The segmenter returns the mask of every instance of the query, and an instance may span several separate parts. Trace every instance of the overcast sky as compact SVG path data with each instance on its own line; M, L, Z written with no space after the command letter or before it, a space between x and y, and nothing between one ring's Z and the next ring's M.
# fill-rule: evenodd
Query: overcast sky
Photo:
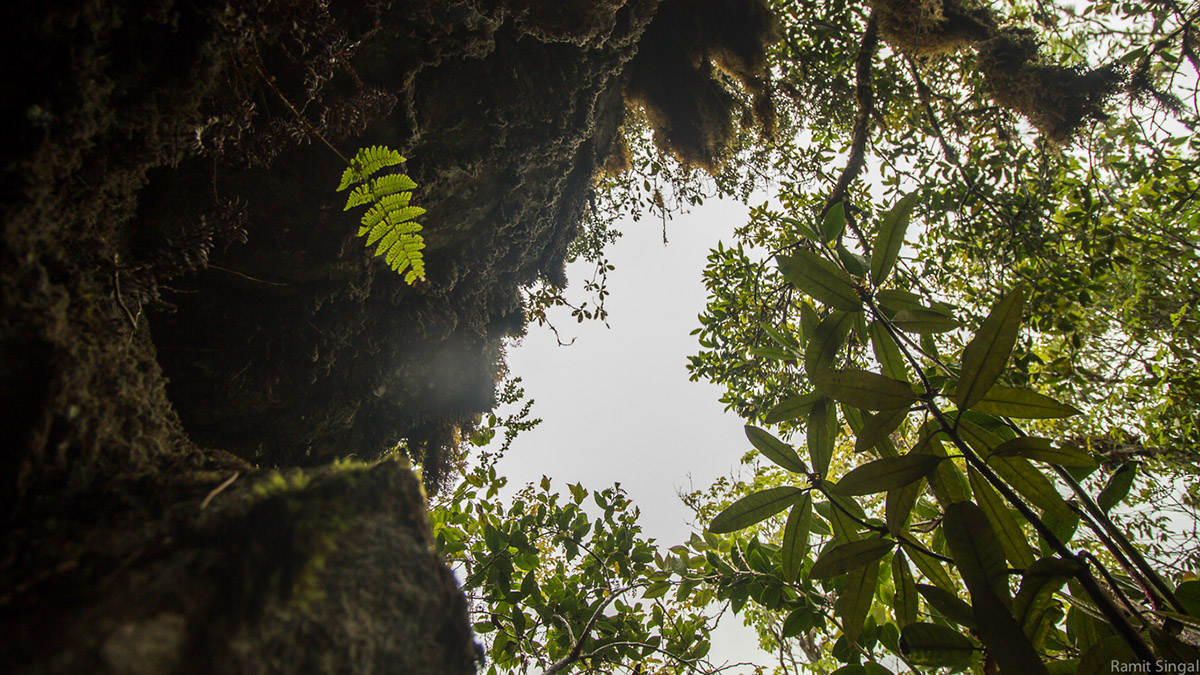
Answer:
M595 320L577 324L567 309L556 316L555 324L564 342L576 337L572 347L559 347L550 329L532 326L520 345L511 346L507 357L511 374L522 377L527 396L536 400L531 414L544 420L536 429L519 435L496 470L517 487L550 475L557 489L564 492L566 484L578 482L595 491L619 481L640 510L644 534L664 548L685 541L692 531L689 511L676 496L680 490L703 489L719 476L737 472L740 457L750 448L740 417L723 411L720 388L703 381L690 383L685 363L698 347L692 332L707 301L701 275L709 252L719 241L732 242L733 230L749 218L746 206L713 202L667 223L668 246L663 246L662 222L653 218L616 224L624 234L607 252L616 269L609 273L607 306L611 330ZM771 657L758 651L752 630L741 627L740 617L726 617L713 640L713 660L770 662ZM568 298L584 298L583 282L592 276L592 265L581 263L568 268Z

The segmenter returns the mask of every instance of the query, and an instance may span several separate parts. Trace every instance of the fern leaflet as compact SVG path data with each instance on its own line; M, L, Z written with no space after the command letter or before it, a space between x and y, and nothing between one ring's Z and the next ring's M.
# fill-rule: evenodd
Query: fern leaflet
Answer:
M367 236L366 247L379 242L374 255L384 257L385 262L411 285L418 281L424 281L423 238L418 234L422 227L412 219L426 213L424 208L409 205L416 183L404 174L388 174L371 179L373 175L384 168L398 165L406 161L400 154L381 145L360 149L343 174L338 192L357 185L348 198L344 211L358 206L371 205L362 217L358 236Z

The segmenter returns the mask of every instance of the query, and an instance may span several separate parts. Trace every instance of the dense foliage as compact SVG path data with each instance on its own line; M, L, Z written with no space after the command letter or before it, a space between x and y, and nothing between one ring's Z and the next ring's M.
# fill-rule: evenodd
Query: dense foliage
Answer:
M643 672L703 672L704 639L689 643L677 627L701 628L726 607L757 628L764 647L779 654L775 672L878 673L942 669L1013 673L1108 672L1114 662L1200 663L1200 554L1194 535L1200 501L1196 444L1200 437L1200 214L1198 210L1197 7L1168 2L1095 2L1078 8L1012 1L989 4L772 0L781 35L771 54L774 128L759 134L749 114L718 174L707 177L659 153L635 118L627 126L630 153L625 171L609 178L603 210L664 217L714 196L747 198L768 184L774 197L710 257L704 280L711 296L689 364L693 375L723 385L727 407L746 418L751 474L687 496L708 531L665 553L636 538L636 514L616 489L592 494L603 515L590 519L580 508L588 492L576 485L569 500L530 486L506 507L495 498L495 473L474 473L460 490L453 552L470 565L468 588L482 588L480 629L503 631L488 644L502 667ZM578 601L525 591L561 587L574 583ZM497 553L522 563L493 573Z

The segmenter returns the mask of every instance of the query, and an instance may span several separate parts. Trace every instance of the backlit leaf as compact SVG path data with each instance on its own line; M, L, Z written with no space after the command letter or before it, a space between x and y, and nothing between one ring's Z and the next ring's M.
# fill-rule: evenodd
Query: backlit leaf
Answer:
M798 251L790 256L780 254L777 258L782 275L798 289L831 308L851 312L860 311L862 306L857 294L855 282L835 264L810 251Z
M968 468L968 476L971 489L976 501L991 523L1008 559L1015 567L1023 569L1033 564L1034 554L1023 530L1003 499L975 469Z
M935 667L959 667L968 663L975 649L974 643L970 639L947 627L930 623L915 623L902 627L900 644L902 653L915 664Z
M993 450L995 456L1017 456L1063 466L1092 467L1098 464L1090 455L1069 446L1059 447L1053 447L1049 439L1024 436L1012 439L1001 444Z
M790 512L786 523L782 545L782 562L785 581L790 583L796 580L808 550L812 515L812 504L811 493L806 493Z
M809 576L814 579L830 578L844 574L878 560L891 551L895 545L895 541L888 539L872 538L848 542L836 545L823 551L811 568Z
M888 410L910 406L919 399L909 383L864 370L847 369L836 371L828 371L812 376L811 381L816 388L830 398L854 407L867 410Z
M872 607L879 575L880 561L876 559L865 566L851 571L846 575L840 600L840 611L845 639L856 642L861 634L865 620Z
M876 359L880 364L884 375L899 380L905 380L909 377L904 358L900 350L882 322L874 320L869 327L872 348Z
M867 451L885 441L890 439L891 434L903 423L909 412L906 408L899 408L892 410L881 411L877 414L869 416L861 429L857 431L855 443L855 452L859 453Z
M903 310L896 313L891 320L896 327L908 333L927 334L934 334L952 331L960 328L962 324L955 319L931 310L919 309L921 310Z
M776 424L780 422L793 420L808 414L816 403L822 399L823 395L818 392L812 392L802 395L790 397L781 401L764 416L763 420L764 424Z
M917 584L916 588L919 594L924 598L928 605L932 607L945 618L952 622L969 629L973 629L977 626L971 605L960 598L957 594L949 592L937 586L924 584Z
M805 350L804 360L806 372L811 376L833 367L837 353L845 341L855 323L854 314L838 311L833 311L824 319L820 321L812 332Z
M717 534L737 531L753 525L786 509L796 503L807 491L791 486L783 486L759 491L743 497L728 507L715 517L709 527L709 531Z
M966 410L984 397L1004 370L1018 334L1024 306L1024 294L1019 288L1010 292L995 305L975 336L964 348L960 378L956 391L955 400L960 409Z
M774 463L794 473L808 474L807 468L791 446L781 441L765 430L751 425L745 425L745 434L755 448Z
M897 549L893 557L892 565L893 585L895 590L893 608L897 624L901 627L917 622L919 604L918 593L913 575L902 549Z
M832 457L837 429L837 417L835 404L831 401L824 398L811 409L806 430L807 436L807 445L814 472L822 476L826 474Z
M884 217L872 248L871 271L871 282L877 286L885 280L897 261L913 211L918 199L918 193L912 193L907 195L894 205Z
M993 385L980 400L973 404L972 409L984 413L1022 419L1050 419L1067 417L1082 414L1079 410L1032 390Z
M832 490L841 495L850 496L874 494L901 487L925 477L943 459L929 454L910 454L902 456L881 458L858 467L839 480Z
M1112 475L1096 500L1099 507L1106 513L1123 500L1129 492L1135 479L1138 463L1134 462L1129 462L1124 464Z
M839 201L831 206L826 213L822 223L821 232L824 241L829 242L834 241L840 236L846 225L845 202Z

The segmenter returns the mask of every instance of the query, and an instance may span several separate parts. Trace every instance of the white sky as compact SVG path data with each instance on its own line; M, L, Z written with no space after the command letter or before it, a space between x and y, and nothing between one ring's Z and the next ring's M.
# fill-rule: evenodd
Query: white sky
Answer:
M568 483L578 482L595 491L619 482L640 509L644 536L655 538L662 548L686 541L693 530L689 512L676 495L682 490L705 488L719 476L737 471L740 458L749 448L739 416L723 411L720 388L705 381L689 382L686 362L699 348L691 331L700 325L697 318L707 304L702 274L709 251L720 241L733 242L733 230L748 220L747 206L713 201L667 223L668 246L662 244L662 221L652 218L615 224L625 234L606 250L615 270L608 275L609 330L597 321L576 322L566 310L551 315L564 343L575 337L574 345L561 348L548 328L532 326L520 345L510 345L507 360L511 374L522 378L527 397L535 400L531 414L544 420L536 429L520 434L496 469L515 488L547 475L564 494ZM753 632L741 626L741 618L728 615L714 636L710 657L715 661L772 663L773 657L758 650ZM591 277L594 268L586 262L568 267L568 298L583 298L583 281Z

